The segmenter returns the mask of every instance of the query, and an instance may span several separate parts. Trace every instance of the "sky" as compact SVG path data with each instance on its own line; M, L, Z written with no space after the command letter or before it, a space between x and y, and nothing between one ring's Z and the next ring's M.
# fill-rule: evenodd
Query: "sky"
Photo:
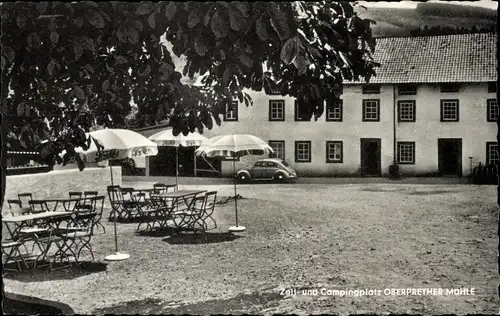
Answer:
M377 1L375 2L359 1L359 4L363 5L366 7L381 7L404 8L415 8L419 1L401 1L397 2ZM432 0L428 2L445 2L455 4L464 5L477 6L486 8L497 9L498 5L498 2L490 0L470 1L442 1Z

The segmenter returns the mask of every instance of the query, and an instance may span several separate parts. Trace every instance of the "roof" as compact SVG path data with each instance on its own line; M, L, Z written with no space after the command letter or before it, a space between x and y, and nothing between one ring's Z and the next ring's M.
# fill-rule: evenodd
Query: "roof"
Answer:
M173 128L169 125L167 124L160 124L162 125L158 125L146 127L142 128L134 129L134 131L146 137L149 137L153 135L158 132L162 131L169 128Z
M419 83L486 82L497 81L497 33L476 33L472 34L444 35L438 36L377 38L375 51L373 55L374 60L382 65L376 69L377 75L370 79L370 83ZM343 82L349 84L363 84L365 81L351 82Z

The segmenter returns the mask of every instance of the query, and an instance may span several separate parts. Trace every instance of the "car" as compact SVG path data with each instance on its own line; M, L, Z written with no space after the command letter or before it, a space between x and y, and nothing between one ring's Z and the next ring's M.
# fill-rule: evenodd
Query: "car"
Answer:
M235 175L238 182L243 183L254 181L271 180L277 182L294 182L297 178L297 173L283 160L275 158L268 158L259 160L251 167L247 168L243 168L237 171Z

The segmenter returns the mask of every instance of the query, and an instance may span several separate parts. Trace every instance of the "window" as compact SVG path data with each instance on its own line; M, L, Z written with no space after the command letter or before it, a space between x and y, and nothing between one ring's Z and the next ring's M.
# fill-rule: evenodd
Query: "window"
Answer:
M364 85L362 88L362 94L380 94L380 85L374 84L370 84L368 85Z
M380 107L380 100L376 99L378 100L363 100L363 107L362 111L363 116L362 121L380 121L380 115L379 117Z
M415 85L406 84L402 84L398 86L398 95L416 95L417 93L417 86Z
M329 163L342 163L343 161L343 142L341 141L327 141L326 144L326 162Z
M311 141L296 141L295 144L295 162L299 163L302 162L311 162Z
M257 161L254 165L254 167L265 167L265 162L263 161Z
M273 149L274 153L271 153L270 156L284 160L285 158L285 141L271 140L268 143L271 148Z
M460 86L458 84L454 83L449 83L445 84L442 84L441 87L441 92L445 93L454 92L459 92Z
M487 102L487 121L490 122L496 122L499 114L499 108L497 103L497 99L488 99Z
M397 145L397 151L398 163L403 164L415 164L415 142L398 142Z
M338 100L336 101L331 101L329 105L326 106L326 121L332 121L341 122L343 119L343 100Z
M226 113L224 117L224 121L238 121L238 101L232 101L226 108Z
M279 167L278 164L274 163L276 162L271 162L269 161L265 163L265 167L270 168L277 168Z
M302 110L301 112L301 107L304 107L308 105L303 102L305 101L299 102L299 100L295 100L295 110L294 108L295 114L295 121L310 121L310 118L309 120L302 117L301 116Z
M441 120L442 122L447 121L459 121L459 101L457 100L441 100Z
M487 164L491 164L498 165L499 160L498 147L497 142L487 142L486 145L486 162Z
M398 117L400 122L415 122L415 111L416 113L415 106L415 101L413 100L407 100L403 101L398 101Z
M284 110L285 104L284 100L270 100L269 103L269 121L284 121L285 119Z
M489 82L488 85L488 93L496 93L497 91L497 86L496 82Z

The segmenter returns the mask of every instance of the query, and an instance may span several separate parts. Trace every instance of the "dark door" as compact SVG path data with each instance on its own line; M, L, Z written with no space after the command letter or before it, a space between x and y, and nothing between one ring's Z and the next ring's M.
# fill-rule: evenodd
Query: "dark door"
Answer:
M363 176L381 176L381 139L361 139L361 172Z
M438 169L440 174L444 176L449 175L462 176L462 139L438 139Z

